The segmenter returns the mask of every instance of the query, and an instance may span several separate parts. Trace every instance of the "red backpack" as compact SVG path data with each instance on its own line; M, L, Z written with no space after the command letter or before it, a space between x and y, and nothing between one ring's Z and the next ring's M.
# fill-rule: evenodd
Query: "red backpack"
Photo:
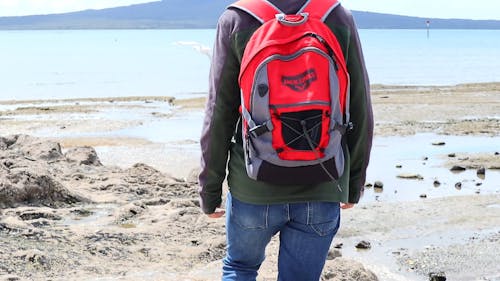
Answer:
M254 32L246 46L242 59L239 78L241 93L242 132L247 172L250 178L276 184L314 184L338 179L344 171L344 154L342 140L349 123L349 78L342 50L334 34L324 22L329 13L340 4L335 0L309 0L296 15L285 15L270 2L263 0L242 0L230 5L249 13L263 24Z

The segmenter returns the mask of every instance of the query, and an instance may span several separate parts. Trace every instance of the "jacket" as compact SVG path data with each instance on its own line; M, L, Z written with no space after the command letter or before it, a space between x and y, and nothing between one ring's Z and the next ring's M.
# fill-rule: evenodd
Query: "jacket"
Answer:
M205 214L213 213L222 201L222 186L227 174L228 185L232 195L241 201L256 204L288 203L312 201L344 202L357 203L362 196L370 154L373 135L373 118L368 77L356 25L350 12L339 4L324 21L337 37L343 51L350 78L350 118L354 128L345 134L344 141L345 171L337 181L330 181L315 185L274 185L250 179L246 173L242 143L239 107L241 102L238 81L240 65L246 43L260 24L256 19L241 10L233 8L226 9L219 19L217 29L209 78L209 92L205 110L205 116L200 140L201 150L201 171L199 177L200 187L199 191L201 208ZM284 13L295 14L303 5L306 0L291 0L287 1L269 0Z

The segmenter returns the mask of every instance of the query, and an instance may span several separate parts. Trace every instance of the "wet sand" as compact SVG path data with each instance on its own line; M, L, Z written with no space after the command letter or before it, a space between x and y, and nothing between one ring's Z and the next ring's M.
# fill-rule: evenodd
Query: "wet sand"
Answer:
M33 202L19 199L0 208L0 280L45 280L49 278L53 280L107 280L218 280L225 246L223 220L209 220L198 210L196 177L199 155L198 138L204 98L177 100L167 97L133 97L52 101L0 102L0 137L21 133L34 136L35 140L27 139L3 151L0 164L3 186L15 186L28 179L35 182L50 178L57 195ZM367 270L374 272L380 280L428 280L431 272L444 272L449 280L500 280L500 259L497 254L500 250L500 187L499 183L500 148L493 143L500 143L500 82L442 87L386 86L374 85L372 93L374 107L376 141L405 137L426 142L432 154L412 155L412 159L404 158L372 159L374 171L368 180L372 183L381 178L381 171L388 170L386 177L395 179L409 167L412 173L424 175L425 180L399 179L397 187L387 178L383 191L366 188L365 200L355 208L343 212L342 227L334 242L343 244L340 250L342 257L328 261L323 280L353 280L354 276L366 276L357 280L374 280ZM455 136L466 141L483 138L492 143L482 150L442 152L439 148L452 146L449 142L439 146L431 143ZM275 280L277 241L272 241L259 280ZM84 146L94 147L101 165L75 164L74 158L90 157L88 151L77 157L71 150ZM440 188L443 193L438 196L427 190L434 180L427 171L439 171ZM357 250L354 246L362 240L370 241L371 249ZM404 196L404 187L422 189L409 197ZM448 174L453 165L467 169L461 174ZM55 146L46 143L60 143L60 152L46 159ZM485 167L485 178L477 177L477 170ZM414 134L431 134L431 140ZM454 186L458 181L463 185L460 191ZM428 197L418 198L415 194L424 194Z

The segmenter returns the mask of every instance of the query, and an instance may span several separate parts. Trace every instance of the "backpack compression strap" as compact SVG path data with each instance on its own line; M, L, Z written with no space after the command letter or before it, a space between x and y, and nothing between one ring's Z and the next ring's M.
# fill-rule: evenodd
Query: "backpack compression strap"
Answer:
M244 11L251 15L262 23L266 22L272 19L274 19L276 14L283 14L283 12L278 8L270 2L266 0L239 0L228 7L234 7ZM296 13L308 13L312 17L321 19L321 21L325 21L327 17L333 9L340 4L337 0L307 0L304 6Z

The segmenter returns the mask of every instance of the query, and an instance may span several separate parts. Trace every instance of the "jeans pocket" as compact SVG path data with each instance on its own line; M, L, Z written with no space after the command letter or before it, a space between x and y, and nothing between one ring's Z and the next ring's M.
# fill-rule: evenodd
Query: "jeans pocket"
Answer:
M325 236L333 233L334 235L338 231L340 223L340 207L339 203L333 202L310 202L308 205L308 225L320 236Z
M269 205L261 205L246 203L240 201L232 197L231 200L231 213L230 215L232 220L241 227L245 229L263 229L267 228L268 215Z

